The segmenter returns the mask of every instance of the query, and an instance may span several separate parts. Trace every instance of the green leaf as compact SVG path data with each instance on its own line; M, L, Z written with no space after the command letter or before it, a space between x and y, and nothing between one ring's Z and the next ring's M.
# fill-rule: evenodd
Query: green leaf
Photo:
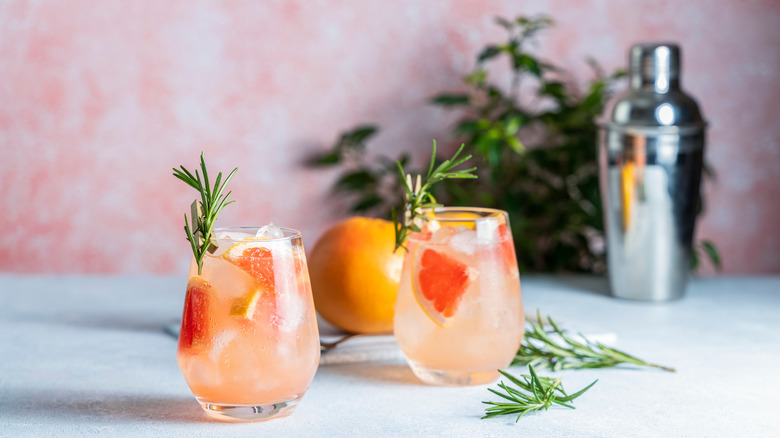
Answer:
M492 45L487 47L478 55L477 59L478 63L482 63L498 55L502 52L502 49L497 46Z
M694 247L691 253L689 268L690 271L694 272L698 271L699 265L700 265L699 256L699 252L698 248Z
M377 194L367 194L367 195L358 200L356 203L351 206L351 211L358 213L363 213L372 209L382 204L384 199Z
M431 99L431 103L442 106L449 107L464 105L468 104L470 100L469 96L465 94L441 94Z
M203 258L208 250L214 246L211 241L213 228L219 214L224 207L235 201L227 201L232 192L222 195L223 191L239 168L234 168L226 179L222 182L222 172L219 173L212 186L209 178L203 151L200 157L200 171L196 170L194 175L181 165L180 169L173 168L174 176L198 191L200 196L200 202L196 199L192 204L193 217L189 218L185 215L185 230L186 238L190 243L194 258L198 267L198 274L202 274ZM190 227L190 219L193 229ZM201 180L201 171L203 176Z
M490 418L501 415L518 415L516 422L527 412L547 411L553 405L575 409L569 402L580 396L594 385L595 381L574 394L568 395L564 390L560 379L556 379L538 376L533 366L528 365L529 375L523 375L519 379L503 370L499 370L500 374L517 387L512 387L502 381L498 385L498 389L488 388L489 392L502 398L502 401L482 401L487 405L483 419Z
M718 272L722 271L722 267L721 260L719 253L713 242L706 240L701 241L701 246L704 251L705 252L715 268Z
M340 163L341 159L341 155L336 151L332 151L315 157L309 161L310 164L316 166L327 166L336 164Z
M484 84L487 78L488 72L482 69L478 69L473 72L469 74L464 77L464 82L470 85L476 86L478 87Z
M565 86L562 82L545 82L540 92L544 95L547 95L556 99L560 101L565 101L567 97Z
M521 124L521 118L517 116L509 118L505 125L504 134L506 136L514 136L517 132Z
M513 137L507 137L506 139L507 143L513 151L514 151L518 154L523 154L526 150L524 145L522 144L518 138L511 136Z
M577 341L555 324L552 318L548 317L549 328L545 326L541 314L537 312L537 322L528 320L525 336L512 364L513 365L534 363L537 368L549 368L554 370L567 369L580 369L613 367L622 364L628 364L651 367L673 372L672 368L649 363L616 349L589 340L580 334L584 342Z
M481 129L479 122L474 120L464 120L458 123L454 129L455 136L464 135L472 135L480 131Z
M336 186L339 189L351 190L364 188L366 186L376 184L377 180L375 176L366 170L358 170L347 174L346 174L337 181Z
M374 125L361 125L353 130L346 133L342 135L341 139L343 144L346 146L355 147L353 146L358 145L364 143L378 132L378 128Z
M600 81L595 81L591 86L590 92L585 98L579 106L586 111L593 113L596 112L600 112L601 107L604 100L604 92L605 84Z
M537 77L541 77L542 72L538 62L536 59L526 54L515 54L513 57L513 67L516 69L524 69L530 72Z
M514 28L515 24L510 21L504 18L500 17L496 17L494 20L496 24L497 24L504 28L508 31L510 31Z

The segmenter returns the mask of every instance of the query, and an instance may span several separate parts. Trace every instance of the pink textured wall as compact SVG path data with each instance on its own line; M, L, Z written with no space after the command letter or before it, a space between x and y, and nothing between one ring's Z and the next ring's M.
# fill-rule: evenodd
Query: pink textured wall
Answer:
M181 163L192 169L202 148L213 170L241 167L232 185L237 203L225 209L221 224L259 225L271 221L303 230L308 247L343 211L343 206L330 204L327 198L336 170L305 170L300 163L312 151L324 149L340 131L366 121L378 122L384 130L371 148L394 156L400 149L427 151L432 138L446 139L452 115L424 104L430 94L459 87L459 76L473 67L474 53L486 43L500 40L502 33L491 17L548 12L558 24L541 39L541 54L585 78L584 56L593 55L608 69L624 66L628 46L640 40L674 40L682 44L684 60L683 85L697 98L711 124L707 155L719 178L707 187L708 212L700 223L698 235L714 240L723 251L727 273L780 273L780 122L780 1L738 1L480 1L421 2L416 0L376 2L352 1L175 2L69 1L0 3L0 203L3 211L0 238L0 271L68 273L181 273L189 261L189 249L180 226L194 193L170 175L170 168Z

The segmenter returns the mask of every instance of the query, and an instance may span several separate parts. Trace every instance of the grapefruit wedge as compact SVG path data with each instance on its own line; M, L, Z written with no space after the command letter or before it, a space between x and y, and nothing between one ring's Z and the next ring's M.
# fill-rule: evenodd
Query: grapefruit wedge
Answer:
M278 329L282 320L276 293L274 271L274 261L271 249L256 242L239 242L232 246L223 254L223 258L241 269L254 278L255 286L240 297L234 299L231 305L230 316L250 319L267 318L272 326Z
M181 327L179 339L179 348L187 350L206 344L210 337L210 333L209 314L213 292L211 284L199 277L193 277L188 282Z
M431 248L419 248L416 253L412 274L413 292L418 303L424 312L440 327L445 327L448 323L449 319L457 313L458 307L474 276L474 272L467 265L444 253Z
M498 227L499 240L501 244L502 257L506 266L509 271L517 270L517 263L516 254L514 249L513 238L512 234L506 224L500 224Z
M274 284L274 280L273 258L271 249L255 242L240 242L233 245L222 255L224 259L244 270L248 274L261 286L273 288Z

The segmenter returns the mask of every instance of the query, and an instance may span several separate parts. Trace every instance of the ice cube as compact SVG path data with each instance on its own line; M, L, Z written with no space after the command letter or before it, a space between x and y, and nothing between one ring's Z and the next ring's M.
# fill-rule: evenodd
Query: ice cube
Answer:
M219 231L214 234L217 240L229 240L240 241L248 238L252 238L254 236L249 233L245 233L233 230L229 231Z
M275 265L276 297L277 311L279 312L280 324L279 328L282 333L291 333L295 332L303 321L306 313L306 304L299 289L299 284L294 265L288 262L286 266L279 265Z
M259 228L255 236L261 238L272 238L272 239L285 237L281 228L274 226L272 222Z
M449 239L456 233L456 229L452 227L445 226L438 229L433 235L431 239L431 243L439 243L444 244L448 243Z
M217 386L221 384L221 380L213 362L206 359L201 356L193 356L187 360L186 370L190 380L199 382L200 385L209 386Z
M495 242L498 238L498 231L499 222L494 220L483 220L481 221L477 221L476 229L477 231L477 239L480 244L489 244Z
M235 330L227 329L221 332L212 338L212 346L209 352L209 358L215 362L219 360L220 356L227 345L236 338L238 337L238 333Z
M473 256L477 243L478 245L477 232L468 229L464 229L450 238L449 245L454 251Z

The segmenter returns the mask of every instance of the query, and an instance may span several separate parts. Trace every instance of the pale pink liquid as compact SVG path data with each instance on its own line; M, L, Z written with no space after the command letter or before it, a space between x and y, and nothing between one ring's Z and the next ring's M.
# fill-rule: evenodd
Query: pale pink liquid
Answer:
M408 241L409 252L405 259L395 312L394 330L398 343L418 376L429 383L450 384L477 384L491 382L499 377L497 370L508 367L519 348L524 332L524 322L519 277L510 236L504 235L489 239L476 240L476 230L453 223L452 227L444 226L430 235L415 234ZM419 256L427 249L432 249L468 266L471 279L455 314L447 320L443 327L435 322L424 309L414 291L413 281L419 267Z
M302 248L288 243L288 248L274 249L273 260L274 283L272 292L260 297L249 315L235 315L236 304L246 302L246 296L258 287L256 280L243 269L219 256L206 255L200 276L194 261L191 267L189 285L207 285L209 298L204 314L194 316L203 322L192 340L183 327L178 350L178 362L185 379L196 397L203 403L213 403L225 405L262 405L299 399L303 395L312 380L318 366L320 351L318 330L309 280Z

